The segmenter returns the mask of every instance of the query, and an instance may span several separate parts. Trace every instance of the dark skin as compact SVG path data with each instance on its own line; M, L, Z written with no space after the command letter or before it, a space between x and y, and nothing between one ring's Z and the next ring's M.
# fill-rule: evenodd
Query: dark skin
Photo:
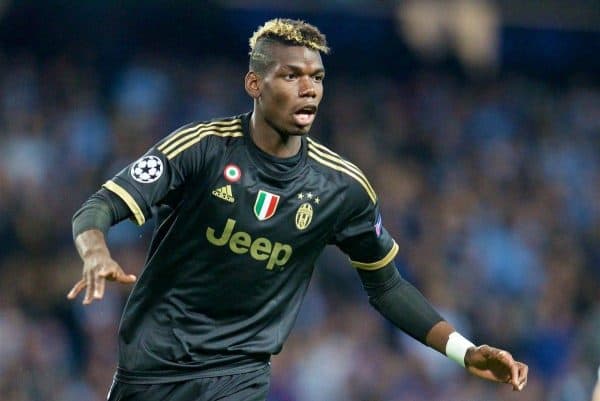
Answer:
M318 106L323 96L323 81L325 73L321 57L319 52L300 46L288 46L273 44L270 49L275 62L263 76L253 71L249 71L245 77L245 90L254 100L254 107L250 125L250 129L254 142L264 151L275 156L283 158L293 156L298 153L301 143L301 136L308 134L317 111ZM305 110L306 122L299 117L301 110Z
M254 100L253 112L250 124L250 132L256 145L267 153L280 158L291 157L298 153L301 145L301 137L309 132L317 112L318 106L323 96L323 79L325 74L320 52L301 46L288 46L281 44L273 44L270 48L273 64L262 74L250 70L245 77L245 90ZM113 260L101 231L92 229L79 234L75 241L78 252L84 263L82 279L76 283L69 293L67 299L75 299L80 292L85 289L84 305L103 298L106 281L114 281L124 284L133 284L136 280L136 276L125 273L118 263ZM487 380L511 384L514 390L521 391L527 383L528 366L513 359L509 352L486 345L469 348L465 356L465 364L468 371L472 374ZM447 321L441 321L432 327L426 337L426 344L444 355L449 335L456 330Z

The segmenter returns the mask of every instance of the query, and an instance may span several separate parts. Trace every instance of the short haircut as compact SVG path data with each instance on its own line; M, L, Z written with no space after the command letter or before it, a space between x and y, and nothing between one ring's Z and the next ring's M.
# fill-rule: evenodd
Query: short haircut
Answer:
M250 50L249 54L250 58L249 66L251 70L261 74L266 72L273 63L272 56L269 47L274 43L278 43L290 46L302 46L325 54L329 54L329 48L324 34L321 33L318 28L301 20L283 19L278 18L267 21L264 25L258 28L253 34L249 41L250 46Z

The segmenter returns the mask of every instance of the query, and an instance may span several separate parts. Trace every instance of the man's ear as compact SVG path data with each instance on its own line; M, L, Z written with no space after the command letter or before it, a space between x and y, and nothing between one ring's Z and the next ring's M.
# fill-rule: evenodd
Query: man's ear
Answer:
M260 77L253 71L249 71L245 77L245 89L248 95L254 99L258 99L260 96Z

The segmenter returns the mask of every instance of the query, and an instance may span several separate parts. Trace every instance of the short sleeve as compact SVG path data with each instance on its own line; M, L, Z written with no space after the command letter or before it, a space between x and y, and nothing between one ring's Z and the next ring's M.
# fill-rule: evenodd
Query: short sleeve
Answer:
M117 195L129 208L136 223L141 226L152 214L152 207L159 204L168 194L182 186L189 178L200 173L204 156L204 148L203 143L191 143L186 138L194 133L197 125L191 124L177 130L152 147L141 157L119 172L116 176L104 183L103 187Z
M377 201L373 201L373 198L368 196L361 186L353 185L348 192L346 201L347 209L336 231L333 242L348 256L353 267L368 270L375 270L388 264L395 258L399 247L383 226L382 218Z

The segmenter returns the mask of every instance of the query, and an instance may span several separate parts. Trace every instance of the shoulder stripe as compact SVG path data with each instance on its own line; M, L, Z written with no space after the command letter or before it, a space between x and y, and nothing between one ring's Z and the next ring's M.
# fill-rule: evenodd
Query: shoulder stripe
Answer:
M365 190L373 203L376 203L377 198L375 194L369 187L361 177L346 167L334 163L323 158L318 154L309 149L308 156L314 159L320 163L333 169L344 173L350 176L362 185Z
M307 138L310 144L322 151L326 153L339 159L349 166L358 173L363 174L361 170L355 165L349 161L344 159L338 154L334 152L330 149L323 145L315 141L311 138Z
M394 259L398 252L399 248L398 244L395 241L392 248L385 257L378 261L369 263L358 262L350 260L352 266L358 269L367 270L376 270L385 266L390 263Z
M359 170L355 169L348 165L341 159L330 156L314 148L309 145L308 155L322 164L338 171L343 172L352 177L360 183L369 196L373 203L376 203L377 197L375 192L366 178Z
M129 208L133 215L138 225L143 225L145 221L145 217L141 209L133 197L122 187L111 180L110 180L103 184L103 187L119 196L126 204Z
M334 152L328 148L316 142L310 138L308 138L309 144L314 146L315 150L318 149L334 157L347 166L363 178L365 182L373 193L374 194L376 193L370 183L362 171L355 165L347 160L343 159L340 155Z
M240 118L226 121L220 121L205 123L200 123L190 127L184 129L166 138L157 148L158 150L162 151L166 148L185 135L190 133L195 132L203 128L210 127L216 128L219 127L229 127L235 125L241 125L241 121Z
M211 135L214 135L222 137L242 137L243 133L239 130L241 127L237 131L229 132L230 131L225 131L211 130L199 132L196 136L191 139L186 143L166 154L167 159L171 159L195 144L199 142L204 138Z
M176 152L180 148L188 148L187 144L203 134L207 132L225 133L232 132L237 132L241 131L241 125L224 128L220 127L203 127L182 137L174 142L170 145L159 150L167 155Z
M180 148L188 149L187 142L192 141L205 132L211 132L213 131L219 133L233 132L242 131L241 123L230 126L206 125L202 125L195 127L196 129L191 132L187 130L184 132L177 134L177 139L171 137L168 144L163 143L156 149L167 155L171 153L175 153Z

